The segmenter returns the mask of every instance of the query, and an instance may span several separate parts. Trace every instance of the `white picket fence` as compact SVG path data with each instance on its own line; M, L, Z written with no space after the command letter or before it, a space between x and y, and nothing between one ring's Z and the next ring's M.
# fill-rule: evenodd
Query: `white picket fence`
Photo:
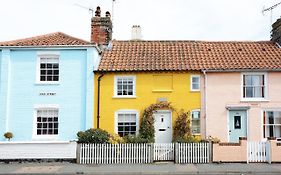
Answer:
M145 144L139 143L141 144L79 144L79 163L82 164L141 164L152 163L153 161L151 157L152 157L152 149L153 149L151 144Z
M210 143L206 143L202 142L203 143L176 143L176 163L182 164L195 163L209 163L210 161Z
M209 143L176 143L154 144L142 143L140 144L78 144L78 163L83 164L143 164L152 163L156 161L174 161L177 163L210 163L210 151L211 151Z
M155 143L154 146L154 161L169 161L174 160L174 153L175 155L174 148L174 143Z
M270 146L269 142L260 142L248 141L247 144L248 159L248 163L251 162L269 162L269 157L270 153L269 148L270 150Z

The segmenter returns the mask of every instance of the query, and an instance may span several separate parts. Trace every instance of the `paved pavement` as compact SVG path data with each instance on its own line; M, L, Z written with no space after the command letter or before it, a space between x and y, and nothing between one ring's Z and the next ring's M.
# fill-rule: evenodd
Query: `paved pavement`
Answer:
M68 174L70 175L75 174L104 175L157 175L155 174L163 175L174 174L179 175L188 174L200 174L213 175L217 174L238 175L251 175L255 174L260 175L281 175L281 164L268 164L264 163L256 164L237 163L221 164L178 164L168 163L142 164L134 164L112 165L83 165L72 163L65 162L37 163L22 163L14 162L7 164L2 162L0 165L0 174L56 174L61 174L59 175Z

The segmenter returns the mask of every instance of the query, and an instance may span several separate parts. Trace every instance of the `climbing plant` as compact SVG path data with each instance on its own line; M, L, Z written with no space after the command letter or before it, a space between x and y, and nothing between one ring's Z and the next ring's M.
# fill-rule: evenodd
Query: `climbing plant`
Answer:
M153 116L153 113L157 110L164 109L168 109L173 111L175 110L169 102L157 102L159 103L152 104L145 109L142 115L140 123L139 137L143 139L145 142L149 143L153 143L155 139L154 140L155 136L154 124L155 120Z
M176 142L182 142L192 135L191 133L190 122L190 113L188 112L184 112L184 110L181 110L178 114L178 115L174 123L173 132L173 141Z

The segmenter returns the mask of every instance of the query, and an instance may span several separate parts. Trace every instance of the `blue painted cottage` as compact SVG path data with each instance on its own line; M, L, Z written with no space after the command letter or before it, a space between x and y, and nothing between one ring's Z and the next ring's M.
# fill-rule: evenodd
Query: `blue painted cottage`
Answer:
M100 46L108 44L111 39L111 26L110 15L108 12L106 17L102 17L98 14L92 18L91 32L91 42L85 41L65 34L60 32L23 39L5 42L0 42L0 142L5 140L3 134L8 131L14 134L13 141L67 141L76 139L76 132L93 127L93 111L94 75L93 71L97 68L100 60Z
M44 140L75 140L77 131L92 127L93 105L93 69L98 65L99 59L98 50L94 44L70 36L63 33L58 32L50 34L15 41L0 43L1 55L0 67L1 77L0 102L0 134L2 135L8 131L12 132L14 135L13 141ZM5 138L1 136L1 141Z

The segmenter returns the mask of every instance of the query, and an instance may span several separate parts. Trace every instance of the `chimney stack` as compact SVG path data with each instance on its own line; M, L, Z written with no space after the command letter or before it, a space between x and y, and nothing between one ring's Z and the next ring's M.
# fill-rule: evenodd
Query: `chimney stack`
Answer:
M101 17L101 11L99 5L96 9L94 18L93 16L91 20L91 42L94 43L98 44L99 46L104 45L108 45L109 43L112 39L112 25L111 16L109 12L108 11L105 13L105 17Z
M271 41L277 42L281 47L281 16L276 22L272 24L272 28L271 39Z
M131 36L131 40L141 40L142 38L141 29L140 25L133 25L132 27Z

